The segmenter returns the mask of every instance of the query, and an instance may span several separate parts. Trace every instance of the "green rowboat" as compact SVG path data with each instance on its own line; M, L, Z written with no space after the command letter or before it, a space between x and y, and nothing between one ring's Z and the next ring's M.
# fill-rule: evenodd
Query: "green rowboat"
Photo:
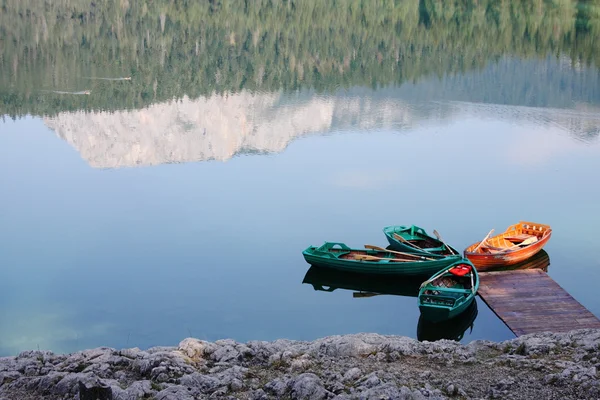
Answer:
M479 278L476 270L473 264L466 259L462 259L443 269L436 273L429 279L421 284L418 297L418 303L422 318L432 322L437 322L453 318L464 312L473 301L479 286Z
M427 255L431 254L446 255L460 254L457 250L438 239L428 235L424 229L413 225L410 226L396 225L384 227L383 231L392 249L403 252L413 253Z
M408 276L428 276L462 259L461 255L449 256L430 254L425 256L407 253L403 254L389 250L361 249L352 249L343 243L331 242L326 242L319 247L311 246L303 251L303 256L309 264L321 267L330 268L342 271L372 274L403 275Z

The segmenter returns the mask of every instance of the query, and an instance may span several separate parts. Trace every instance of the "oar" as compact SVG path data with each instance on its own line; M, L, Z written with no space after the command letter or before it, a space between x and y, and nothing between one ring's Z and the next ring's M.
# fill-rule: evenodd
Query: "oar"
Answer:
M408 256L423 259L434 261L436 259L409 253L400 252L386 249L378 246L365 244L364 246L366 249L370 249L379 251L383 251L396 254Z
M452 254L458 254L454 252L451 247L446 244L441 237L441 236L434 228L433 232L437 239L444 244L444 245L451 253Z
M393 258L385 258L368 255L356 254L355 256L354 254L354 259L358 260L371 261L387 260L391 261L402 262L414 262L414 260L409 260Z
M491 229L490 231L474 250L471 252L475 253L479 248L489 237L494 231L494 229Z
M413 262L416 261L411 259L411 260L396 258L379 257L365 254L355 254L353 259L368 261L375 261L386 260L400 262Z
M512 246L501 250L500 252L504 252L518 248L522 246L526 246L530 244L534 243L538 241L537 237L534 237L526 239L524 241L518 244L516 244Z
M394 238L395 238L401 242L410 246L421 251L425 251L423 249L411 243L399 235L395 233L393 234Z

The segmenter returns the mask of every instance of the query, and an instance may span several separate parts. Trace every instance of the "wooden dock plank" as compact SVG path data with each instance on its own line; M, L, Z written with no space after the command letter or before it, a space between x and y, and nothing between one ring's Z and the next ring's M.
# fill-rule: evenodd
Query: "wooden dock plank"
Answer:
M483 300L516 336L532 333L548 331L559 332L583 328L600 328L600 320L570 295L542 270L536 269L479 273L480 279L480 285L478 293Z

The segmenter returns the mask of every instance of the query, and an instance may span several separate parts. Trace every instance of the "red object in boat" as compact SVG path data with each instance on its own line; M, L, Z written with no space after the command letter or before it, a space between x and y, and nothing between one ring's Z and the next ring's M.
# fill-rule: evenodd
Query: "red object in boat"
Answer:
M450 269L449 272L457 276L463 276L470 272L471 272L471 267L467 264L460 264Z

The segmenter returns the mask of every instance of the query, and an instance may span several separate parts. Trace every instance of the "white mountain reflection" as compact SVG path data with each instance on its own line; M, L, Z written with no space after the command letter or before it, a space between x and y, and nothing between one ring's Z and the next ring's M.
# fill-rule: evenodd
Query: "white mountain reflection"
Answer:
M275 153L283 151L293 139L306 135L345 131L366 131L376 129L401 130L420 125L470 116L478 118L508 120L518 123L532 122L539 125L562 129L577 139L587 141L596 138L600 131L600 116L596 109L590 110L578 106L573 109L555 109L460 102L436 101L413 102L403 98L393 89L379 91L364 91L347 95L323 96L316 94L251 93L246 92L195 99L184 98L178 101L156 104L144 109L130 111L61 113L56 118L46 118L45 123L63 139L73 146L93 168L114 168L214 160L225 161L241 153Z

